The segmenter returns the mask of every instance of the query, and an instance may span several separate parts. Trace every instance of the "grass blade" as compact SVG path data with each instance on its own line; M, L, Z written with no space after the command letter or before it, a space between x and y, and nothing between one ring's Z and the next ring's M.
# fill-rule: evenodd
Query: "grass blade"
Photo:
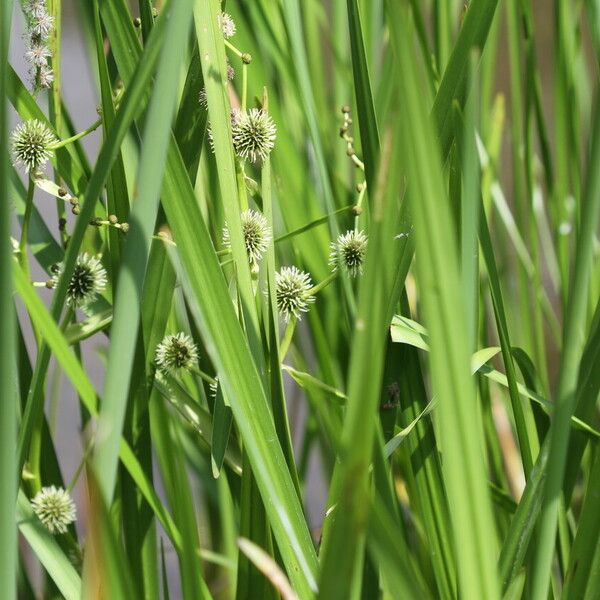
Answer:
M398 159L400 132L395 128L393 145L389 146L378 177L378 185L374 196L371 226L364 273L360 282L358 308L352 346L353 350L350 360L347 409L342 438L341 460L334 472L330 504L338 505L323 533L323 571L320 590L323 598L347 598L365 539L366 512L368 508L368 469L375 436L374 421L371 417L379 403L381 378L384 365L385 335L389 323L387 312L389 297L395 281L396 269L387 250L388 240L394 239L396 219L392 217L399 211L400 181L398 170L391 167Z
M358 0L347 0L347 6L353 71L358 112L360 116L359 123L367 179L367 183L374 190L376 169L378 164L379 146L379 135L374 106L364 39Z
M11 251L9 240L12 219L9 196L8 118L6 96L7 76L6 69L11 26L12 0L0 0L0 318L3 332L0 338L0 397L5 399L5 405L0 413L0 543L3 549L0 559L0 597L11 598L16 597L17 546L14 508L17 490L18 473L16 451L18 394L14 381L17 363L15 316L12 295L13 288L11 262Z
M549 436L551 440L548 477L544 489L544 500L540 521L540 537L535 560L533 586L533 598L537 600L547 596L561 493L568 448L570 429L570 419L575 408L576 390L579 366L583 349L587 299L594 249L595 232L600 214L600 109L597 105L595 113L587 180L582 209L581 223L566 310L561 361L556 397L556 406Z
M131 214L131 231L124 249L123 264L116 295L103 403L98 422L98 438L94 460L99 486L107 501L111 501L116 481L119 447L129 388L129 381L141 311L139 300L142 295L143 282L149 254L150 239L153 232L159 201L159 192L170 133L171 117L175 108L179 68L186 44L192 9L192 0L176 4L170 15L163 15L163 19L169 17L164 42L164 46L159 63L155 89L163 91L152 96L148 112L144 134L145 144L142 152L138 177L138 196Z
M461 305L456 244L451 227L448 202L443 182L439 148L420 96L422 85L417 73L413 50L410 43L412 31L406 27L407 15L401 6L388 2L389 15L394 21L393 41L399 63L401 108L400 114L403 127L402 141L411 191L417 249L419 257L417 267L420 296L431 335L431 364L433 384L439 403L440 441L444 457L443 472L447 487L456 547L461 550L457 563L461 593L468 597L498 598L499 590L495 567L495 545L491 506L480 444L482 437L481 424L475 411L475 394L469 375L469 357L462 333L465 329L465 315L458 309Z

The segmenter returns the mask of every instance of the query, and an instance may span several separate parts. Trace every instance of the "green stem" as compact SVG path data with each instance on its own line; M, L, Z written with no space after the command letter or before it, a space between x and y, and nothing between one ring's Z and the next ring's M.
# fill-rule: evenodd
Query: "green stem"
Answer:
M217 380L199 369L193 366L190 370L192 373L198 376L206 382L214 386L217 382Z
M280 359L282 363L284 360L292 340L297 320L293 315L288 322L285 330L283 338L280 345Z
M242 111L245 112L247 108L247 104L248 70L248 66L244 61L242 68Z
M61 4L62 0L50 0L50 11L54 21L54 25L52 33L49 40L50 50L52 56L51 62L54 78L51 87L51 92L49 96L49 109L50 119L56 133L60 138L63 130L63 122L61 92L61 32L62 28L61 23ZM65 205L57 199L56 206L58 220L65 218ZM54 180L59 187L62 183L62 179L56 168L54 168ZM67 240L66 231L64 230L60 232L62 246L66 247Z
M96 121L86 129L81 132L74 135L69 138L60 141L53 144L48 148L51 150L55 150L63 147L78 140L92 132L96 130L100 126L102 122L102 118L100 118Z
M30 277L29 261L27 252L28 234L30 221L33 210L33 199L35 187L33 176L30 174L29 178L25 212L23 218L21 236L19 246L19 261L24 272L27 277Z
M245 179L246 177L243 163L240 161L236 161L236 179L238 190L239 199L240 205L240 211L243 212L249 208L246 186Z
M31 486L34 494L41 489L41 479L40 464L42 440L42 433L44 413L42 411L39 415L31 436L31 440L29 450L29 470L32 475L32 479ZM74 314L74 309L69 307L60 326L60 330L63 334L71 321Z
M275 239L273 243L278 243L305 232L313 228L328 222L331 217L350 211L355 209L355 205L348 205L333 212L318 218L319 219L314 220L299 228L285 234Z
M332 272L328 277L310 289L308 293L311 295L315 295L324 288L337 278L339 271L337 270Z
M92 453L93 447L93 443L89 442L86 447L84 453L74 474L67 488L67 492L71 493L75 486L83 470L83 469Z
M224 45L228 48L241 59L242 59L243 53L238 49L230 42L228 40L224 40Z
M362 212L362 203L365 196L366 188L367 188L366 181L364 181L360 189L358 197L355 208L356 215L355 220L355 231L358 232L359 230L359 223L360 215Z

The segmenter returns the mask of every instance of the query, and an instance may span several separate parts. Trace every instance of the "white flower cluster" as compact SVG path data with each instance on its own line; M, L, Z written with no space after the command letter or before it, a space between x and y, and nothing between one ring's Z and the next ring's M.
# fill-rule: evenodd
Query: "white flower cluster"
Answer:
M29 73L34 89L49 89L54 79L54 75L48 61L52 54L47 43L48 39L54 28L54 17L48 13L45 0L28 0L24 7L27 23L27 31L26 35L27 47L25 57L30 66Z
M57 487L53 486L42 488L31 501L32 509L44 526L53 534L61 534L66 533L70 524L76 520L76 507L69 493L61 487Z

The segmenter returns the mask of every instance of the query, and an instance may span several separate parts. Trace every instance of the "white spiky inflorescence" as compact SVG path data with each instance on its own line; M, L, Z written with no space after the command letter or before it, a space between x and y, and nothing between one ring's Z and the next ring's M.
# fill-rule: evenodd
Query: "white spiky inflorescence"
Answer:
M54 17L48 12L45 0L30 0L24 5L27 27L26 37L27 48L25 54L25 58L30 65L29 74L34 90L50 88L54 80L54 74L49 64L52 54L47 42L54 29Z
M61 534L66 532L68 527L76 518L76 507L68 492L62 488L53 486L47 487L43 487L35 496L31 501L33 511L41 522L48 530L52 534Z
M309 274L300 270L294 266L280 268L282 269L275 274L276 292L276 298L278 310L283 319L287 322L293 317L301 320L301 314L308 311L310 303L314 302L315 298L310 292L312 287L311 278Z
M104 290L107 282L107 273L99 259L84 252L78 256L75 268L68 285L67 294L67 305L74 307L85 307L95 300L100 293ZM63 266L59 264L53 277L53 285L57 285L63 270Z
M191 337L183 332L178 333L165 336L156 349L155 357L155 361L158 367L168 373L175 373L180 370L188 370L192 368L198 359L198 353L197 348Z
M16 126L11 135L11 143L13 159L15 166L23 165L26 172L30 172L34 173L45 165L52 156L51 145L57 142L57 139L53 132L42 122L35 119L31 119Z
M227 13L223 12L219 17L219 22L223 35L225 39L229 39L235 35L236 31L236 26L234 21L232 17Z
M340 264L342 265L351 277L356 277L361 274L367 245L367 237L363 231L350 230L338 237L336 241L331 243L331 249L329 263L335 271Z
M241 158L256 163L263 161L267 158L274 146L276 137L276 127L274 122L267 112L261 109L253 108L245 112L241 112L235 121L232 126L232 136L235 152Z
M249 209L241 213L241 218L242 230L247 254L250 265L255 267L266 251L271 238L271 231L266 218L260 212ZM231 248L230 232L227 226L223 228L223 243L227 248Z

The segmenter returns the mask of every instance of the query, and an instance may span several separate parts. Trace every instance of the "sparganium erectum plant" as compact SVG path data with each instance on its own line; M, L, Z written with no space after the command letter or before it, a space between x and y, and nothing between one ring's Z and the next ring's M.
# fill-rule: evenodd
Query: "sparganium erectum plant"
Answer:
M247 599L600 599L599 447L600 265L600 33L599 1L557 1L549 12L528 1L273 0L0 0L0 578L0 599L61 597Z

